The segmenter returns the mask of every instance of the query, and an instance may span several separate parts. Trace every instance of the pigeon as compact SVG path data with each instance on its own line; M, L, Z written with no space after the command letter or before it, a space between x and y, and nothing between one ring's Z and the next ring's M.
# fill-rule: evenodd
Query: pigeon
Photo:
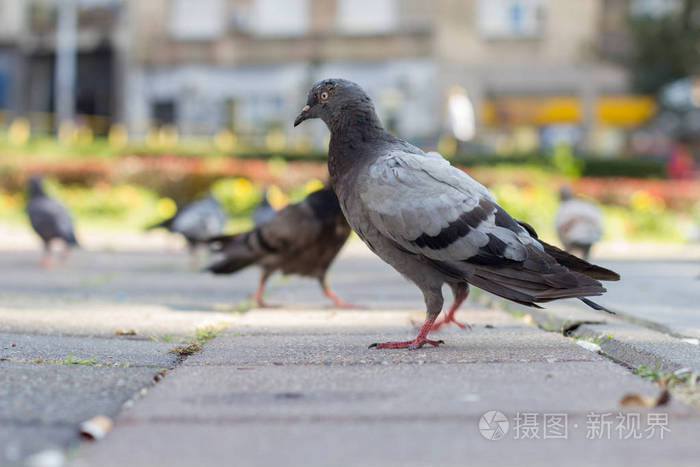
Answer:
M565 186L560 189L561 202L555 218L555 226L560 240L566 252L577 253L584 259L588 260L591 246L602 238L602 216L600 210L594 204L575 197L569 187Z
M337 196L328 186L310 194L301 202L289 205L276 213L272 218L249 231L235 235L215 237L209 240L213 249L223 252L223 258L210 265L206 270L218 274L230 274L254 264L261 266L263 271L257 291L252 297L260 307L271 306L263 300L264 285L271 274L278 270L285 274L296 274L318 279L324 293L337 307L351 307L352 305L334 294L329 287L326 278L327 271L347 239L351 231L339 206Z
M42 240L44 245L44 252L41 263L43 267L50 267L52 262L51 257L51 242L57 239L63 241L66 247L64 251L64 260L71 248L79 246L75 236L72 220L66 208L58 201L49 197L43 189L41 177L31 177L28 183L28 194L29 198L26 206L26 210L32 227Z
M277 211L270 204L267 197L267 189L264 189L262 197L262 201L255 210L253 214L253 221L255 226L258 226L274 217Z
M226 222L226 216L220 204L212 195L192 202L177 210L174 216L147 228L147 230L158 228L167 228L169 231L183 235L187 242L190 251L194 258L196 251L199 246L206 245L208 239L221 234Z
M419 287L425 299L426 319L415 339L407 341L376 343L369 347L418 349L427 344L435 346L445 342L426 338L434 326L455 321L454 313L467 296L470 284L511 301L538 308L538 303L559 299L577 297L596 310L610 311L585 297L600 295L606 290L598 280L619 280L617 273L584 261L540 240L532 226L513 218L500 206L486 188L435 152L426 152L385 131L369 98L359 85L343 79L326 79L315 84L309 92L306 104L294 121L294 127L308 119L322 119L330 131L328 162L331 184L337 195L342 210L350 226L374 253ZM451 288L455 299L442 321L436 323L443 305L442 286L446 282Z

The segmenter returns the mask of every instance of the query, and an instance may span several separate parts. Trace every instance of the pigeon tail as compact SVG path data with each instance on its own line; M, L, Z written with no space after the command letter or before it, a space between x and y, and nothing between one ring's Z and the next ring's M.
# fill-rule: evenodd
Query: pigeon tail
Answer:
M587 298L583 297L579 297L579 301L580 300L587 305L592 308L598 311L604 311L610 314L615 314L617 313Z
M248 257L226 257L213 263L205 268L205 271L211 272L215 274L232 274L255 263L259 258L255 256L250 256Z
M217 252L223 252L225 256L221 259L208 266L205 270L217 274L230 274L238 271L255 263L266 254L266 250L260 247L260 238L259 229L255 229L251 231L232 235L224 235L208 238L207 242L211 250Z
M538 240L543 246L545 252L551 256L561 265L572 271L581 273L598 280L609 281L619 281L620 275L613 271L593 264L545 242Z
M155 229L160 228L165 228L169 230L172 229L172 225L176 217L177 216L172 217L164 220L158 223L149 226L144 229L146 231Z

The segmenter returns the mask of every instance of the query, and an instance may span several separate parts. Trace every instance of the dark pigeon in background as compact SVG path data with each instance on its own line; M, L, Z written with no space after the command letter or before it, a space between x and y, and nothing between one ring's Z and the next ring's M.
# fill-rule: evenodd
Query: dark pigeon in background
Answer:
M427 309L426 319L416 338L409 341L374 344L370 347L418 349L427 343L437 346L443 341L427 340L427 335L437 325L454 320L453 314L468 295L468 285L472 284L496 295L527 306L558 299L576 297L595 309L605 309L584 297L599 295L606 291L598 280L619 280L619 274L586 262L539 240L533 227L514 219L499 206L487 189L436 153L427 153L387 132L379 121L370 98L357 84L341 79L328 79L315 84L309 92L306 105L294 122L295 126L310 118L322 118L331 132L328 163L332 184L349 225L376 254L419 287L424 296ZM456 299L442 322L435 323L443 305L442 286L446 282L451 288Z
M211 194L209 197L194 201L177 210L174 216L148 228L148 229L165 228L172 232L183 235L194 258L196 251L199 246L204 246L209 238L220 235L226 223L226 216L220 204Z
M589 256L592 245L601 239L603 230L601 213L597 206L587 201L576 197L568 186L564 186L560 190L561 201L555 219L555 226L560 240L566 251L577 255L587 260Z
M254 225L258 226L274 217L277 212L270 204L267 197L268 193L267 189L264 189L262 197L262 201L254 211L253 216Z
M325 274L347 239L351 230L338 204L338 200L332 189L326 187L310 194L301 202L289 205L275 214L272 218L250 231L234 235L215 238L211 239L210 243L214 249L223 252L223 258L210 265L207 270L217 274L230 274L254 264L259 265L263 270L258 289L253 297L260 307L270 306L263 301L264 284L271 275L278 270L285 274L294 274L311 277L318 279L324 294L340 307L352 306L333 293L328 286Z
M65 244L64 259L71 248L79 246L75 236L72 220L66 208L59 202L49 197L43 189L41 177L32 177L28 183L28 199L26 210L32 227L42 240L44 245L44 252L41 265L48 268L51 264L51 243L55 240L60 240Z

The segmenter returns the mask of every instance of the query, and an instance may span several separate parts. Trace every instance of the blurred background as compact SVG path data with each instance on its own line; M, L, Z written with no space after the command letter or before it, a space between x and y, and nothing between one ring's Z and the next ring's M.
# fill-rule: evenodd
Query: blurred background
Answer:
M44 174L48 192L69 206L79 232L136 231L211 190L229 215L229 232L250 227L249 217L267 186L270 202L277 208L301 198L328 177L324 162L329 134L321 122L313 121L294 129L292 123L313 81L336 76L356 81L369 92L387 129L427 150L437 150L491 189L505 208L554 242L558 189L564 184L602 207L607 245L613 250L638 241L674 243L697 241L700 236L700 185L697 178L700 149L700 2L693 0L219 0L0 0L0 235L0 246L17 246L25 242L16 233L26 228L24 185L29 175Z

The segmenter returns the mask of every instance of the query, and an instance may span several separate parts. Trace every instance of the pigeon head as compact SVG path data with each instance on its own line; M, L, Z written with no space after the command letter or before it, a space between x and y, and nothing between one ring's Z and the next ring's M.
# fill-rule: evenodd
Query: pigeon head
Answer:
M561 201L567 201L572 199L575 197L573 192L569 186L568 185L564 185L560 188L559 193Z
M306 104L293 123L295 127L307 119L318 118L324 121L331 131L339 127L350 123L359 121L363 123L381 127L373 105L369 97L358 84L344 79L326 79L315 83L309 92Z
M45 193L42 186L42 179L38 176L34 176L29 179L28 184L28 190L30 198L37 196L44 195Z

